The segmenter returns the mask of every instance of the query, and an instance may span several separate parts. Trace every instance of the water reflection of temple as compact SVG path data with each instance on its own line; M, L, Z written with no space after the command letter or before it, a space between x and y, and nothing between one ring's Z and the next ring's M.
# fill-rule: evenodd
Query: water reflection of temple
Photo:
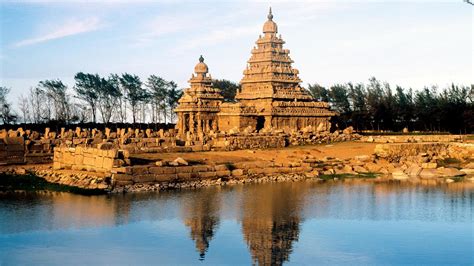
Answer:
M289 257L292 251L294 242L298 240L301 220L301 214L304 196L306 189L304 186L300 186L290 183L283 183L270 186L261 186L249 187L242 196L242 233L251 253L253 262L262 265L281 265L284 261L289 261Z
M186 226L190 228L190 236L195 243L196 249L199 252L200 260L203 260L209 247L209 244L212 239L219 224L220 194L220 188L211 188L191 193L185 199L182 210L184 223Z

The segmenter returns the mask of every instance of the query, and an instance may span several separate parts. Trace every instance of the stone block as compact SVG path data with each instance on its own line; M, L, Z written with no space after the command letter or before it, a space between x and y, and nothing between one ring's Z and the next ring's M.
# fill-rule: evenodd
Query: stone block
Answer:
M83 167L80 165L70 165L70 168L69 169L77 171L83 171Z
M181 167L177 167L175 168L177 173L191 173L193 170L193 166L179 166Z
M180 172L182 173L177 173L177 178L183 181L185 180L189 180L192 179L192 173L190 172Z
M220 171L217 171L215 172L217 177L226 177L231 175L231 171L229 170L224 170Z
M65 152L63 155L62 161L65 163L68 163L73 164L75 160L74 155L74 154L69 152Z
M122 181L117 180L113 182L115 183L114 184L117 186L121 186L132 185L133 183L133 181L132 180Z
M176 168L174 167L155 167L151 166L153 167L149 167L149 172L155 174L175 174L176 172Z
M114 160L113 158L109 158L105 157L104 159L103 157L103 166L101 166L105 169L112 169L112 168L114 164Z
M149 168L151 167L147 166L133 166L132 169L132 174L135 175L141 175L148 174L149 172Z
M76 154L74 157L74 164L77 165L83 165L84 157L82 154Z
M293 170L289 167L278 167L276 171L278 172L276 173L283 173L281 174L287 173L291 173L292 171Z
M83 161L84 165L93 166L95 163L95 158L93 157L88 156L84 156L84 160Z
M198 175L200 178L204 178L204 179L208 178L212 178L217 176L216 172L215 171L211 171L209 172L199 172Z
M151 183L155 182L155 175L153 174L134 174L133 177L133 181L136 183Z
M232 176L237 176L235 177L243 176L244 174L244 170L242 169L236 169L231 171Z
M176 174L156 174L154 175L155 179L154 178L155 182L166 182L171 181L176 179Z
M111 173L127 173L127 168L125 167L115 167L111 169Z
M215 169L211 166L205 165L197 165L192 167L192 172L204 172L213 170Z
M247 169L248 174L263 174L264 170L263 168L249 168L251 169Z
M228 170L228 166L224 164L220 164L222 165L216 165L215 167L215 171L224 171Z
M107 157L111 158L115 158L117 155L117 150L115 149L110 149L112 150L107 150Z
M100 156L96 156L94 166L101 168L103 167L103 163L104 157Z
M53 163L53 168L54 170L58 170L61 169L61 163L56 161L54 162Z

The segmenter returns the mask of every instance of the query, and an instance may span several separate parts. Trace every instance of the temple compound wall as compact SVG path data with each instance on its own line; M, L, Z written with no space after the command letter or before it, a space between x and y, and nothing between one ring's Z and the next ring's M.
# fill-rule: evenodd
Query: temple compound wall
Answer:
M282 130L287 133L311 127L321 132L330 130L330 118L337 114L329 109L329 104L325 102L318 102L300 85L299 71L292 67L293 60L289 56L289 50L283 48L284 41L281 36L277 36L278 30L277 24L273 20L273 15L270 8L268 19L264 24L263 29L264 36L260 35L252 51L241 81L241 88L236 95L236 102L223 102L219 89L212 89L212 78L208 73L208 67L201 56L190 81L191 87L184 91L183 97L179 101L179 105L175 111L178 116L177 128L180 135L188 141L197 140L202 140L204 135L215 132L267 132L273 130Z

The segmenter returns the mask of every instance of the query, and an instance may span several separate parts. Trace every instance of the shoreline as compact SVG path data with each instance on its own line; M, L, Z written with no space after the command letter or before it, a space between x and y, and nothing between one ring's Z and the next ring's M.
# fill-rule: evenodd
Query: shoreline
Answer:
M388 175L373 173L371 177L364 175L340 174L326 175L315 177L304 173L286 174L277 173L270 175L257 175L251 176L241 179L229 179L223 178L215 179L199 180L183 182L167 182L158 184L142 183L117 187L97 188L91 189L49 182L46 178L30 173L25 174L1 173L2 179L6 176L17 178L23 178L28 177L32 179L30 183L33 187L6 189L0 186L0 193L56 192L63 192L87 196L117 194L167 191L188 190L198 189L217 186L224 187L230 187L236 185L289 182L314 182L318 183L335 182L341 182L349 184L374 184L387 183L411 185L418 186L449 186L453 185L468 189L474 189L474 178L471 176L469 181L464 177L457 179L453 182L446 182L446 178L426 179L419 178L415 179L400 180ZM44 180L38 182L38 179ZM47 183L46 185L41 183Z
M166 190L253 183L311 180L322 182L333 180L363 180L369 182L395 182L432 185L454 183L471 188L474 183L474 143L447 142L393 143L380 144L361 142L340 142L326 145L291 146L286 148L226 151L185 152L179 153L153 153L129 154L124 151L107 149L78 147L72 148L63 147L55 149L55 160L53 164L35 164L0 166L0 175L22 176L28 174L37 176L50 183L82 190L109 193L117 193ZM89 170L89 164L85 164L86 156L93 156L92 162L109 160L115 164L109 170L94 166ZM129 164L116 166L115 162L130 161ZM84 164L73 164L79 159L84 158ZM62 168L57 167L58 162Z

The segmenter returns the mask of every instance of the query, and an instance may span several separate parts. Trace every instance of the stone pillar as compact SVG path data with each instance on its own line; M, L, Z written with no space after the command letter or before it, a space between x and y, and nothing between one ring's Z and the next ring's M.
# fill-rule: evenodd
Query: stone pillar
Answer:
M47 139L49 138L50 128L48 127L46 128L45 129L44 138Z
M202 133L203 132L202 127L202 122L201 115L199 112L196 117L197 121L197 133L198 135Z
M272 116L265 116L265 120L264 127L266 129L268 129L272 127Z
M194 113L190 113L189 118L189 132L194 133Z
M81 137L81 128L80 127L76 127L75 132L75 136L79 138Z

